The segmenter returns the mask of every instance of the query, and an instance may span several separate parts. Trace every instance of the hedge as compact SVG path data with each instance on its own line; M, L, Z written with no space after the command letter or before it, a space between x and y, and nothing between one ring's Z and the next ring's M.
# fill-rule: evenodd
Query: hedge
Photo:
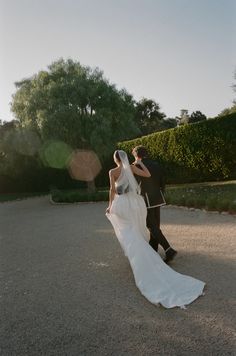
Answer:
M122 142L118 144L119 149L122 149L130 154L132 148L138 145L143 145L148 149L151 158L159 161L165 169L168 183L200 182L204 181L234 179L236 178L236 112L229 115L197 123L184 125L179 127L160 132L157 132L134 140Z

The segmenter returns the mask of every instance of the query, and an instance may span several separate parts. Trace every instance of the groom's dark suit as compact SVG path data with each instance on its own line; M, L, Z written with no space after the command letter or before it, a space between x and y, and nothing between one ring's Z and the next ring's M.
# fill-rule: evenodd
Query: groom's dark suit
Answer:
M147 226L149 230L151 235L149 243L153 248L154 250L158 251L158 243L162 246L164 250L167 250L170 246L168 242L162 232L160 228L160 206L165 205L165 201L162 193L165 189L165 185L163 172L161 168L157 162L143 157L142 161L149 171L152 177L148 178L136 176L137 181L141 186L141 193L144 197L147 208ZM142 167L136 165L140 168Z

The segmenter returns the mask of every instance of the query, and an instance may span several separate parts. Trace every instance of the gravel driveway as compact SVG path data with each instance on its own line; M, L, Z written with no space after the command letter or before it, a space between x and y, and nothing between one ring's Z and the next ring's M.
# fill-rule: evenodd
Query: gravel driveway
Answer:
M199 298L185 310L176 308L167 310L151 304L143 297L135 286L132 273L128 261L122 251L109 222L104 215L107 203L87 203L75 205L51 205L48 197L44 197L0 204L0 356L66 355L70 356L87 355L215 355L236 355L235 331L236 315L236 217L234 216L188 210L169 206L162 209L162 229L175 249L179 251L171 266L176 270L200 279L206 282L205 296Z

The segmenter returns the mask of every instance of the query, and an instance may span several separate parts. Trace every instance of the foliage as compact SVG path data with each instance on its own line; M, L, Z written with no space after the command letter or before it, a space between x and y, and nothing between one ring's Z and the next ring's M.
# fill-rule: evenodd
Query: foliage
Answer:
M0 193L32 192L36 191L40 192L45 191L49 191L49 187L53 185L59 188L66 187L76 188L85 186L84 182L79 182L71 179L69 173L65 170L54 169L49 167L45 167L39 157L39 153L42 147L40 139L36 132L20 127L18 122L14 121L1 124L0 127ZM57 164L62 162L55 161Z
M229 108L224 109L218 116L223 116L231 114L236 113L236 97L233 101L233 105ZM233 84L232 87L234 92L236 93L236 84ZM235 81L236 79L236 71L235 69L234 76Z
M188 123L195 123L201 121L207 120L207 118L203 113L202 115L201 111L197 111L193 112L190 116L188 120Z
M185 185L171 186L167 187L165 195L166 200L168 205L169 204L184 206L196 208L203 208L207 210L227 211L231 213L236 213L236 181L230 181L232 182L216 183L191 184Z
M135 122L139 129L140 129L141 135L148 135L146 134L152 133L156 131L161 131L173 122L169 121L168 121L165 126L165 114L160 112L160 108L159 105L153 100L144 98L137 102L136 105Z
M21 170L22 166L29 164L28 163L28 159L20 154L19 150L15 150L13 136L17 134L18 130L18 121L12 121L10 122L5 122L1 123L0 128L0 169L1 175L8 175L14 177L18 175Z
M109 83L104 77L103 73L97 68L93 69L83 66L78 62L62 59L53 63L48 67L48 71L42 71L30 78L16 83L17 90L13 98L12 109L22 126L36 129L39 133L43 141L50 139L60 140L74 148L93 148L101 157L105 157L113 151L116 141L134 137L139 133L133 121L135 108L133 98L124 90L117 90L115 86Z
M175 128L177 125L177 120L174 118L166 118L168 119L164 119L162 123L162 130L166 130L171 128Z
M179 126L187 124L194 123L202 121L207 120L207 118L200 110L193 112L189 117L188 110L183 109L182 111L181 109L181 115L180 117L176 117L176 121L177 121Z
M167 204L178 205L196 208L203 208L208 210L227 211L231 213L236 213L236 181L229 182L193 184L170 186L166 186L165 196ZM62 203L70 203L94 201L107 201L109 198L109 191L106 189L98 191L92 194L85 190L57 190L51 190L51 198L53 202Z
M66 203L83 202L87 202L94 201L92 202L101 201L107 201L109 198L109 191L107 190L102 190L91 193L86 190L71 190L67 191L63 190L52 190L51 193L51 199L53 202L60 203Z
M234 83L232 86L234 92L236 93L236 83ZM235 69L234 76L235 81L236 81L236 71ZM236 100L235 98L234 103L236 106Z
M47 192L29 192L27 193L20 193L4 194L0 194L0 202L13 201L17 200L21 200L33 197L38 197L45 196L49 193Z
M190 125L185 125L162 132L156 133L133 140L119 143L118 147L130 153L133 147L141 144L147 147L151 157L160 161L166 170L167 182L172 183L195 182L236 178L236 158L235 154L236 150L236 114L232 114L227 116L197 123Z
M236 105L235 103L232 107L224 109L218 116L220 117L228 115L235 113L236 113Z

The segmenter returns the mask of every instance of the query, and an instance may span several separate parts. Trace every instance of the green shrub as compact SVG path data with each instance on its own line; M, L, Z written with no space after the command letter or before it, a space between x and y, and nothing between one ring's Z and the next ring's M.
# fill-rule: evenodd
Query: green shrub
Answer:
M216 207L218 202L216 197L211 197L207 199L206 202L206 210L216 210Z
M224 211L228 211L229 209L229 207L230 201L226 199L222 199L224 200L218 200L217 204L216 205L217 210L221 212Z
M185 205L189 207L194 207L195 203L194 197L190 196L192 197L187 197L186 200Z
M167 186L166 188L165 197L167 204L200 208L205 208L209 210L227 211L233 214L236 213L236 182L222 182L220 183L205 183L189 184L173 186ZM61 190L55 189L51 191L51 197L54 202L62 202L67 203L97 201L108 201L109 197L109 192L107 188L103 188L93 193L89 193L86 189L68 190Z
M204 208L205 208L205 199L202 197L196 197L194 200L194 207L199 209Z
M236 213L236 200L231 202L230 201L228 209L229 213L234 214Z
M109 193L108 190L98 191L91 193L86 190L73 190L69 191L65 190L57 190L55 189L51 191L51 197L53 202L73 203L76 202L87 202L94 201L92 202L99 201L108 201L109 197Z

